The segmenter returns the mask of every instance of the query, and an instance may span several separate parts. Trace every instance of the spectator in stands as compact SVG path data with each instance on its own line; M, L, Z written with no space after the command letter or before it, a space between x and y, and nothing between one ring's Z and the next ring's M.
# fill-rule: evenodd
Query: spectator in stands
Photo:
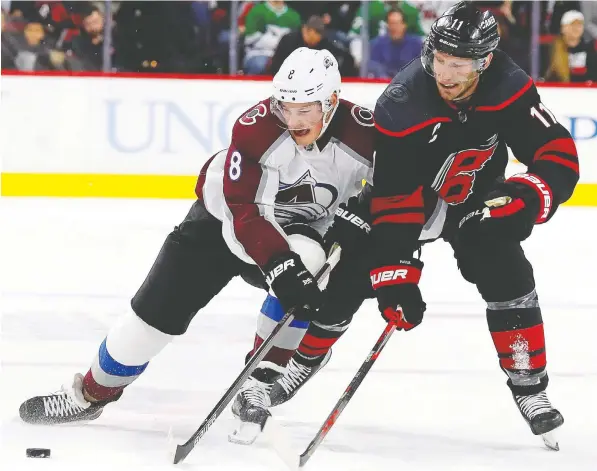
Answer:
M424 35L424 31L421 27L419 20L419 10L410 3L405 1L399 2L392 2L375 0L368 3L368 11L369 19L368 26L369 38L372 39L378 36L385 35L387 30L387 12L394 7L399 7L402 11L409 31L414 34L420 35ZM350 43L349 47L356 64L360 65L362 58L362 51L363 45L361 39L361 28L363 23L362 12L362 8L359 8L353 21L349 36Z
M22 32L2 33L3 55L12 57L12 63L16 69L27 71L57 69L63 69L65 66L65 56L62 52L52 49L46 41L46 32L42 24L42 20L38 17L26 23Z
M4 5L3 3L1 13L1 38L0 42L1 54L1 63L2 69L15 69L16 67L14 61L14 52L10 48L5 37L5 26L7 21Z
M579 11L572 10L565 12L561 19L561 35L553 41L550 62L546 75L546 79L562 82L584 82L597 80L597 55L592 43L583 38L584 26L584 15Z
M301 20L299 14L293 9L286 5L284 1L268 1L252 7L246 18L245 43L246 49L244 63L244 72L250 75L257 75L265 73L278 44L284 35L301 27Z
M387 15L387 25L388 29L387 34L383 36L379 36L371 41L371 49L369 67L369 72L371 76L379 78L393 78L399 70L413 59L420 55L422 46L422 40L420 36L408 33L403 11L399 8L392 8Z
M330 40L325 37L325 24L323 18L314 15L303 25L299 31L289 33L283 37L280 41L272 59L271 66L271 73L274 74L278 71L285 59L296 49L300 47L306 47L319 50L327 49L337 58L340 71L343 76L354 76L356 72L354 61L348 52L335 46Z
M79 34L79 30L82 20L81 12L90 7L91 2L85 1L62 1L46 0L44 1L12 1L10 6L13 15L20 16L27 20L31 20L40 21L45 31L45 40L54 44L56 48L61 49L67 48L74 37Z
M97 7L91 6L83 13L82 28L80 35L74 38L72 44L72 52L77 59L81 61L85 70L102 70L103 62L104 24L104 16Z

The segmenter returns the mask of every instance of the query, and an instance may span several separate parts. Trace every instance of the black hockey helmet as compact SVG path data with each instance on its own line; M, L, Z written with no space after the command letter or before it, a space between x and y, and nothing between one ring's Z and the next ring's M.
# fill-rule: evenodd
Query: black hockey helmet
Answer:
M476 70L480 73L485 69L488 55L495 50L499 42L499 37L497 20L491 12L487 11L481 12L470 2L462 1L449 9L433 23L429 34L424 43L421 59L425 69L429 74L434 75L433 67L434 51L440 51L455 57L470 58L474 60Z

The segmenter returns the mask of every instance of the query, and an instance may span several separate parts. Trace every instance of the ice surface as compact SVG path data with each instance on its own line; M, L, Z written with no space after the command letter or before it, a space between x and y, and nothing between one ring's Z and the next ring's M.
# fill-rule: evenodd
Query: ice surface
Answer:
M23 425L18 418L18 405L29 396L56 390L76 372L84 373L111 324L127 309L130 298L144 278L169 230L185 216L190 201L29 199L1 199L3 240L0 257L2 292L1 470L179 469L194 470L284 470L284 465L263 440L248 448L228 443L227 434L232 428L232 415L227 411L182 465L172 465L173 444L167 440L170 427L179 443L187 439L239 372L252 341L255 318L264 294L236 280L197 316L187 333L165 349L118 402L106 408L103 417L87 425L48 428ZM439 241L425 248L423 256L426 263L422 283L428 306L425 322L412 332L395 334L364 383L309 464L307 470L369 471L402 470L506 471L597 470L597 352L596 249L597 209L562 208L551 223L538 228L524 247L534 265L546 326L551 400L567 419L559 434L561 452L547 452L524 424L509 394L486 327L484 306L474 288L460 278L448 245ZM299 452L307 445L384 327L373 300L365 303L325 369L289 403L273 410ZM53 457L44 461L25 458L26 447L51 447Z

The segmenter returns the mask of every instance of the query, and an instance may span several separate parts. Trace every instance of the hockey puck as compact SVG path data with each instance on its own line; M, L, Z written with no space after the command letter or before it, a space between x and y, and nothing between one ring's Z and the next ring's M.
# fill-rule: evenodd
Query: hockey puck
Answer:
M51 454L51 450L50 449L40 448L29 448L27 449L26 450L26 456L30 458L49 458Z

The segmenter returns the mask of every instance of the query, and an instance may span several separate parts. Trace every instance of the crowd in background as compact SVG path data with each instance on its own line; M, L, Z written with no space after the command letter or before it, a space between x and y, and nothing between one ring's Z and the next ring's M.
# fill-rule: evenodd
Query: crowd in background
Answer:
M229 1L115 1L111 2L51 1L2 1L2 68L28 71L43 70L100 71L104 64L104 53L109 53L110 71L228 74L229 68L230 40L235 36L238 72L250 75L270 75L276 72L285 58L295 49L302 46L329 50L337 57L343 77L357 76L365 60L368 77L391 78L402 67L420 54L422 43L434 20L456 1L369 1L367 26L369 41L364 44L361 29L364 25L362 2L287 1L239 2L239 9L232 9ZM597 81L597 1L551 1L540 1L540 78L551 81L568 82ZM501 39L500 46L525 70L530 71L531 45L531 1L477 1L478 8L491 10L498 20ZM112 23L111 36L105 45L104 31L108 14ZM232 11L238 11L236 35L230 33Z

